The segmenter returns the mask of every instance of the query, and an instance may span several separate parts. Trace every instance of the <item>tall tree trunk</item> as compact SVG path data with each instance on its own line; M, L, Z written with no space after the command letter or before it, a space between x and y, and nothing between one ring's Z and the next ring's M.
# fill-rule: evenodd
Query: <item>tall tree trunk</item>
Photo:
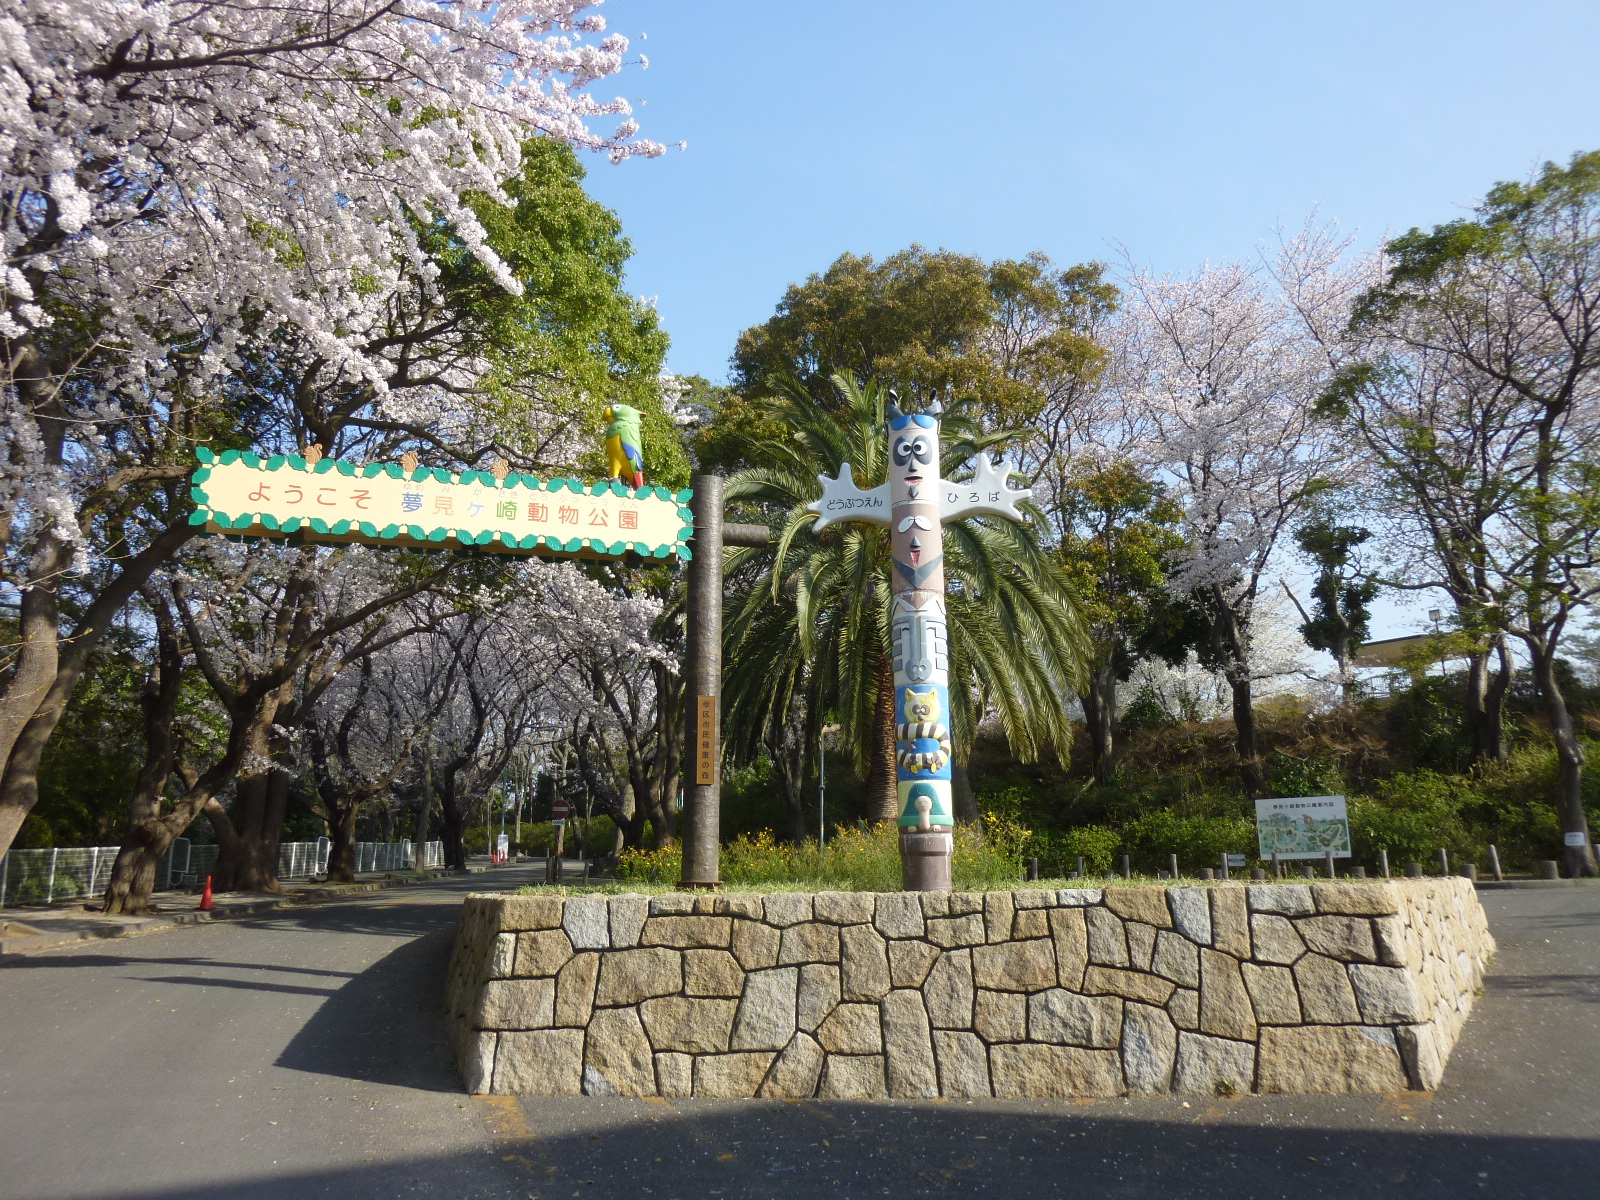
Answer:
M346 798L336 803L329 804L330 812L329 824L331 844L328 865L328 882L349 883L355 882L357 827L360 810L359 801Z
M865 794L868 819L875 823L894 823L899 817L897 774L895 759L896 743L896 700L891 661L888 655L880 650L877 656L875 675L877 680L869 748L869 760Z
M443 850L446 865L457 870L465 870L467 865L464 844L465 816L459 805L453 776L447 774L440 789Z
M54 586L71 561L71 548L54 541L39 552L31 572L36 582L23 586L19 600L19 650L13 674L0 693L0 835L0 855L9 849L22 823L38 800L38 774L44 751L87 668L93 650L136 589L198 531L184 524L162 532L144 549L124 561L118 575L96 595L68 639L60 638L59 601Z
M430 839L433 801L432 765L431 758L425 747L423 757L423 790L418 810L415 830L416 850L416 861L420 868L426 861L426 847Z
M1535 651L1533 658L1534 677L1558 753L1558 778L1556 806L1565 841L1569 838L1580 841L1578 845L1563 845L1562 859L1568 878L1597 875L1597 866L1588 829L1582 795L1583 750L1576 736L1570 712L1555 676L1553 649L1529 647Z
M175 762L174 720L181 692L182 652L169 614L162 605L156 605L157 658L141 698L145 718L146 756L131 797L128 823L108 883L101 910L107 913L136 914L148 912L158 866L179 832L161 818L161 799Z
M978 822L980 815L971 785L966 762L958 758L952 758L951 767L951 793L955 819L962 823Z
M1211 623L1211 638L1216 658L1224 664L1232 698L1232 714L1236 729L1236 753L1242 785L1248 797L1260 796L1266 789L1261 765L1256 722L1253 710L1253 693L1247 639L1238 614L1228 602L1222 585L1212 584L1204 590Z
M1115 669L1108 664L1091 670L1088 689L1078 694L1084 711L1094 778L1098 784L1108 784L1116 771L1115 737L1117 726Z

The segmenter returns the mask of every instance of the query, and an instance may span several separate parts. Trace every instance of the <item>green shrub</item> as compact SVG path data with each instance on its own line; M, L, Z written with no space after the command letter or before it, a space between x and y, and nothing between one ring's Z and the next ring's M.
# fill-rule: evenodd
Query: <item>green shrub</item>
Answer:
M786 886L814 890L899 891L901 886L898 830L892 825L835 829L821 853L814 843L781 843L768 831L736 837L721 846L721 876L728 888ZM973 827L963 827L956 829L952 872L957 889L974 890L1012 886L1023 874L1016 860L987 842ZM671 886L681 875L681 849L677 845L654 851L629 849L621 854L617 870L618 879Z
M1137 868L1153 872L1167 869L1171 855L1178 855L1181 873L1197 873L1199 868L1218 865L1222 853L1243 854L1254 860L1258 849L1254 822L1247 818L1226 816L1180 815L1172 809L1157 809L1140 816L1125 827L1123 837L1125 848Z
M1387 850L1392 870L1399 872L1409 862L1433 863L1440 846L1448 847L1457 858L1474 859L1479 841L1470 835L1462 820L1463 801L1467 797L1464 780L1425 769L1394 776L1379 783L1371 795L1352 797L1349 803L1352 847L1358 861L1372 865L1377 863L1380 850Z
M1086 871L1090 874L1103 874L1112 870L1115 858L1122 844L1122 835L1108 826L1090 824L1067 830L1048 839L1045 854L1040 854L1042 873L1060 877L1076 870L1076 860L1080 855L1084 858Z

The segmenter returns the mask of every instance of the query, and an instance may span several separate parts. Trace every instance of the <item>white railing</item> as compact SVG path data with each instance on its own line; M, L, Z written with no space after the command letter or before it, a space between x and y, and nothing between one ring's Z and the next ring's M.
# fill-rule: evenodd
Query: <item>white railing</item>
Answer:
M39 904L102 894L109 882L119 846L15 849L0 857L0 906ZM194 845L187 837L175 839L156 874L157 891L199 887L214 870L220 847L213 844ZM286 880L326 875L331 843L326 837L313 842L280 843L278 878ZM356 871L360 872L415 870L415 842L357 842L356 847ZM443 866L443 841L432 841L424 846L422 870Z

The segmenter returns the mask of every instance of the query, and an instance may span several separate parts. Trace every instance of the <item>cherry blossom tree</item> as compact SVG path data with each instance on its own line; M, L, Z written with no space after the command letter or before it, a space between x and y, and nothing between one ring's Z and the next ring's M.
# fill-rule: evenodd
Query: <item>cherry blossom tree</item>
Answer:
M1121 406L1116 436L1126 451L1168 483L1181 512L1186 545L1173 562L1168 582L1173 593L1192 598L1204 614L1208 655L1229 681L1240 773L1248 791L1264 787L1253 708L1252 632L1254 611L1281 539L1311 498L1330 487L1339 462L1339 441L1331 428L1315 419L1311 406L1341 359L1340 335L1364 276L1361 265L1345 266L1346 246L1328 230L1309 226L1261 262L1205 267L1186 277L1162 276L1130 267L1124 282L1124 310L1116 325L1112 387Z
M588 89L623 68L627 47L585 3L556 0L347 0L243 6L200 0L23 0L0 17L0 526L0 585L16 596L20 631L0 707L0 849L9 844L33 799L38 756L99 638L142 583L189 539L182 484L194 444L259 432L290 449L309 443L390 446L405 439L468 462L496 446L515 463L529 448L482 419L494 381L521 378L528 361L498 359L460 328L461 302L441 333L438 297L474 271L505 297L530 297L521 244L497 235L527 194L515 185L531 145L559 142L621 158L662 152L639 137L625 101L593 98ZM553 412L542 458L568 457L572 423ZM454 339L453 359L417 355L418 342ZM74 620L62 625L63 593L70 590ZM609 134L588 126L610 116L621 121Z

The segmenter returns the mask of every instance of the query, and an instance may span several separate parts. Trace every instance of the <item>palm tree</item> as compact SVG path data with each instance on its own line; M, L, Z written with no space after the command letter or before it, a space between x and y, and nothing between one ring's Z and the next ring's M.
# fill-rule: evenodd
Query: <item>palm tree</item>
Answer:
M759 404L755 428L785 427L789 436L780 442L752 437L745 456L757 464L732 476L724 493L730 503L748 506L779 526L773 547L729 552L724 691L730 750L747 758L763 743L776 762L794 736L814 746L825 714L834 714L866 780L870 815L878 822L897 818L894 755L895 704L888 633L890 598L888 530L878 526L844 522L817 533L807 507L819 494L818 474L836 475L848 461L863 488L884 480L886 473L885 390L844 375L833 376L844 405L831 413L795 384ZM978 720L992 709L1019 757L1032 758L1045 743L1066 747L1072 738L1064 703L1084 676L1085 636L1064 574L1041 545L1034 524L970 518L946 526L944 548L949 626L951 723L958 762L964 762ZM946 464L958 464L1005 441L1009 435L983 433L968 405L956 401L941 417ZM795 720L796 700L803 702L804 719Z

